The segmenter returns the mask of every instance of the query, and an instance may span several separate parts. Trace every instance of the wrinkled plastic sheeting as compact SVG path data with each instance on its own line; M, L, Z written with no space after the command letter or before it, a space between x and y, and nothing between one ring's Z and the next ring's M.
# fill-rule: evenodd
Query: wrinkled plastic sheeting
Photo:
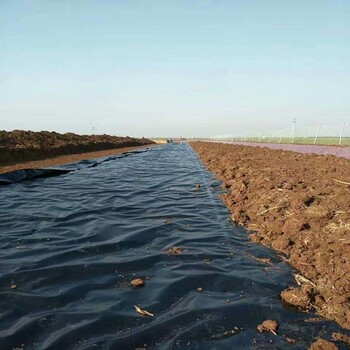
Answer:
M25 181L33 180L39 178L45 178L57 176L65 174L85 168L90 167L94 167L105 162L114 160L126 157L132 154L135 154L146 151L148 148L138 150L126 152L118 155L106 157L102 157L98 159L92 160L83 160L79 162L67 164L56 167L51 167L35 169L24 169L8 172L9 173L0 174L0 185L7 185L20 182Z
M219 184L203 167L187 144L170 144L124 157L116 157L93 167L84 167L65 175L25 182L0 188L0 314L0 343L2 349L22 348L31 349L230 349L306 349L316 337L330 339L332 332L342 330L333 321L312 321L313 315L286 308L279 299L279 293L290 284L295 284L289 267L266 248L249 242L246 231L228 221L229 213L218 198ZM257 332L256 326L266 319L276 320L279 324L277 335ZM129 282L135 278L144 278L145 287L133 290ZM143 316L135 311L134 305L153 314L154 318ZM165 252L172 247L181 247L181 254L170 255ZM287 337L295 339L296 345L288 344ZM269 258L272 264L265 263L258 258Z
M0 174L0 185L8 185L10 184L28 180L32 180L36 178L43 178L62 175L70 172L70 170L50 168L45 169L26 169L10 172L11 173Z

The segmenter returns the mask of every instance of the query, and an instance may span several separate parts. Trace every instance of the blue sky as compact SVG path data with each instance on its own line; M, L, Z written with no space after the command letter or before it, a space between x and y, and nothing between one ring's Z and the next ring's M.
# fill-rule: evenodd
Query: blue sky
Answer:
M134 136L208 136L223 133L266 130L290 126L293 118L297 119L298 125L339 124L350 120L350 0L316 1L287 0L197 1L156 1L78 0L24 1L0 0L0 129L19 129L70 131L81 133L101 132Z

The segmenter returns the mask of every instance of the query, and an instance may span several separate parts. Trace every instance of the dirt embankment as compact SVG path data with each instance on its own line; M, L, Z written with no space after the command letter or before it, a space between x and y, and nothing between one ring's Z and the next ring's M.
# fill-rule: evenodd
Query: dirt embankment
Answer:
M148 145L128 147L124 147L115 149L111 149L102 151L88 152L66 155L61 156L57 156L53 158L50 158L39 160L23 162L10 165L0 165L0 174L14 171L24 169L37 169L42 168L59 166L59 165L78 162L82 160L93 159L104 157L112 156L137 149L144 148L156 146L156 144L151 144L153 145Z
M350 330L350 160L328 156L309 155L255 147L199 142L191 145L207 168L214 173L222 181L227 193L223 195L223 200L232 213L232 220L246 227L251 231L250 239L284 253L287 261L299 271L296 277L299 287L288 288L280 294L284 301L306 311L313 309L321 315L334 320L344 327Z
M50 158L63 155L82 153L136 146L140 146L154 143L153 141L143 138L118 137L106 135L79 135L71 133L61 134L54 132L49 132L45 131L37 132L16 130L12 132L0 131L0 166L9 165L23 162Z

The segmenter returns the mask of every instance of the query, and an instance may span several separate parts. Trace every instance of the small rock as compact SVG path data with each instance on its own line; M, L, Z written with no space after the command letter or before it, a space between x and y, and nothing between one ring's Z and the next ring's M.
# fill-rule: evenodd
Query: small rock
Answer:
M145 284L143 279L139 278L135 279L130 282L133 287L138 288L145 286L143 285Z
M257 330L260 332L271 332L276 335L276 331L278 327L278 323L276 321L272 320L266 320L261 323L263 324L258 325Z

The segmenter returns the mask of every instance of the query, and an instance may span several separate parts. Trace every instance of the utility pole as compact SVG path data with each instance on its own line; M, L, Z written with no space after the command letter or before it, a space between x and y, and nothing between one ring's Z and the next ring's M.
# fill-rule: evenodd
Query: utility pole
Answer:
M292 143L294 143L295 136L296 126L296 118L293 119L293 124L292 139Z
M341 131L339 139L339 145L341 145L344 131L345 123L344 121L342 124L342 126Z
M279 140L279 143L281 143L284 131L284 129L282 129Z
M314 139L314 142L312 143L316 144L318 137L320 129L321 126L319 125L317 130L316 135Z

